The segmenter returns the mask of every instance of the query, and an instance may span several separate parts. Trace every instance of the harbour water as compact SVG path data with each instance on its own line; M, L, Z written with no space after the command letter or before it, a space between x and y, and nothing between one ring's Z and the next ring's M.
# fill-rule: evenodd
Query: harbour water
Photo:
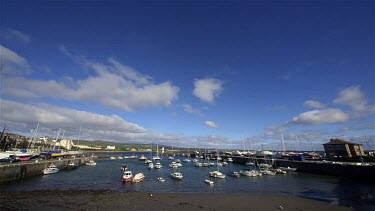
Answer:
M182 167L175 170L167 165L172 162L167 157L162 156L161 164L164 168L149 170L145 163L137 158L129 159L108 159L110 158L97 159L97 166L82 166L70 171L61 171L57 174L37 176L19 181L0 185L0 191L46 190L105 190L151 192L210 193L220 193L239 194L243 193L258 194L279 194L306 197L329 202L333 204L348 206L368 210L375 210L375 183L364 183L343 178L325 176L295 172L284 175L253 177L248 177L242 176L238 178L226 176L226 179L214 179L209 177L209 172L217 169L217 167L194 167L194 163L182 163ZM141 172L145 174L145 180L141 183L121 183L122 173L120 169L122 164L127 164L128 169L135 174ZM230 163L228 166L220 167L220 171L226 174L232 171L240 171L248 166ZM175 171L181 172L184 177L181 181L173 180L169 175ZM209 178L214 181L214 186L209 186L203 181ZM162 183L157 180L158 176L165 178L165 182ZM123 152L122 156L129 156L131 155ZM135 154L139 156L142 154Z

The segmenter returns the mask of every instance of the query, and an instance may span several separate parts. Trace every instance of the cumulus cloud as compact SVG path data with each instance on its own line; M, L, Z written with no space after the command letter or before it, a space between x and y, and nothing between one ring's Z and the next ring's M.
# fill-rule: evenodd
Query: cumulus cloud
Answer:
M359 86L351 86L342 90L338 93L338 97L332 102L339 105L344 105L349 106L352 110L352 116L356 118L371 115L375 113L375 105L369 105L365 95L363 91L361 90Z
M18 43L25 44L29 44L31 41L31 37L28 35L24 33L17 30L8 28L9 29L4 29L0 30L0 38L1 38L7 41L14 41Z
M210 78L208 79L195 79L194 84L195 88L193 92L195 96L199 98L201 100L206 102L210 102L210 103L214 101L214 99L220 95L223 89L222 86L222 81L221 81L217 79Z
M66 128L77 128L80 124L92 129L99 130L104 128L108 128L122 132L139 133L147 131L145 129L135 124L129 123L125 121L117 115L110 116L97 114L89 112L72 109L64 108L47 104L25 104L14 101L6 100L0 100L1 104L2 120L14 122L21 122L26 124L38 122L45 125L50 125L51 128L63 127Z
M302 113L292 119L291 124L304 125L316 125L328 123L342 123L348 121L349 117L346 113L339 109L323 109L321 110L314 110Z
M11 77L4 81L4 93L12 97L25 98L61 98L66 100L97 103L110 108L127 111L133 111L139 109L150 107L165 107L171 105L173 101L177 99L178 95L179 89L170 82L166 81L158 84L151 81L149 76L142 75L133 69L122 64L118 61L112 58L108 58L108 63L104 64L88 60L82 57L76 57L68 52L67 53L78 63L94 70L96 74L81 80L70 80L69 84L54 80L39 80L20 77Z
M320 108L324 108L327 107L323 104L317 101L312 100L308 100L304 102L304 106L318 109Z
M31 73L31 69L29 64L27 60L21 56L17 54L17 53L2 45L0 45L0 62L2 66L2 73L8 74Z
M205 125L209 127L216 128L218 128L218 126L215 122L209 121L205 121Z
M18 131L24 131L35 127L38 122L44 128L44 132L50 132L58 128L62 128L67 131L67 136L73 136L77 135L78 128L82 127L85 134L86 138L93 140L101 138L104 138L108 140L131 140L144 137L149 133L146 129L136 124L128 122L116 115L102 115L84 111L59 107L46 104L25 104L13 101L5 100L0 100L1 110L1 122L7 125L7 128Z
M81 133L81 140L95 140L112 141L120 143L131 143L172 145L178 147L187 147L186 142L191 147L196 147L211 146L214 144L229 144L228 139L224 137L198 137L200 141L196 137L170 133L159 133L143 127L137 124L129 122L116 115L104 115L95 113L60 107L42 103L36 104L27 104L9 100L0 99L0 124L7 125L7 131L19 133L31 136L30 130L35 128L38 123L40 124L40 131L39 135L44 135L51 136L60 128L65 130L65 138L77 139L80 127L82 128ZM200 142L205 139L205 143Z

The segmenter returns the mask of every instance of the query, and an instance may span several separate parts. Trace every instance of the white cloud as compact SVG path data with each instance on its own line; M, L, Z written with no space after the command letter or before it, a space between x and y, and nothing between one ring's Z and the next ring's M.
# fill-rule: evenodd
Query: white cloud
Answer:
M112 58L108 59L108 64L103 64L87 60L82 57L76 57L70 55L74 60L80 64L95 70L96 74L85 79L81 80L70 79L69 86L65 83L53 80L36 80L19 77L9 77L4 83L4 94L14 97L23 98L55 98L76 101L97 103L108 107L120 110L129 111L150 107L165 107L171 105L173 101L177 99L179 88L173 85L168 81L158 84L153 83L149 80L150 76L145 76L124 65Z
M1 122L6 125L10 130L23 131L34 128L38 122L44 128L44 132L50 132L59 128L61 128L67 131L66 136L76 136L78 132L78 128L82 126L83 130L86 131L84 136L88 139L94 140L102 138L109 140L131 140L147 136L149 132L144 128L136 124L127 122L117 115L102 115L84 111L59 107L46 104L25 104L13 101L4 100L0 100L1 110Z
M205 125L209 127L216 128L218 128L218 126L215 122L209 121L205 121Z
M317 109L321 108L325 108L326 106L323 104L317 101L312 100L308 100L304 102L304 106L310 107L313 108L317 108Z
M7 28L9 29L4 29L0 31L0 37L5 40L9 41L13 41L12 40L22 44L29 44L31 41L31 37L28 35L19 31L14 29L11 29Z
M195 114L200 117L202 118L204 117L204 113L203 115L200 110L196 109L194 109L191 105L187 104L183 104L182 106L185 112L193 114Z
M352 116L356 118L371 115L375 113L375 105L368 105L368 102L364 93L360 88L359 86L351 86L349 87L344 89L339 92L338 97L332 101L336 104L349 106L352 110Z
M223 89L222 86L222 81L221 81L217 79L210 78L208 79L195 79L194 83L195 87L194 92L193 90L194 95L200 99L201 100L207 102L213 102L215 98L219 96L221 93Z
M342 123L348 121L349 117L346 113L339 109L334 109L328 108L330 109L314 110L302 113L295 117L293 119L290 123L292 124L303 125L316 125L328 123Z
M0 62L2 66L2 73L9 74L28 73L30 73L31 69L29 64L26 59L18 55L18 54L2 45L0 45Z
M120 143L161 144L182 147L186 147L186 142L191 147L202 147L201 143L194 142L195 137L165 133L162 134L145 128L137 124L131 123L116 115L103 115L90 112L82 111L45 104L28 104L7 100L0 99L0 125L6 125L7 131L31 136L30 130L35 128L38 122L40 125L40 131L39 135L53 136L54 132L60 128L66 131L64 137L67 138L77 139L80 127L82 128L81 135L81 140L93 140L112 141ZM215 140L222 140L224 137L215 137Z

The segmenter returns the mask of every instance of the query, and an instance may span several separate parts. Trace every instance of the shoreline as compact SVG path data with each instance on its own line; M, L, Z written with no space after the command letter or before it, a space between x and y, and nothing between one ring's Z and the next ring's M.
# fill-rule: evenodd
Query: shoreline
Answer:
M49 209L68 210L123 210L127 209L134 210L229 210L317 210L321 211L326 210L355 210L352 208L334 205L323 201L306 198L285 195L229 194L179 193L158 193L136 192L127 192L107 190L36 190L33 191L0 192L0 210L45 210Z

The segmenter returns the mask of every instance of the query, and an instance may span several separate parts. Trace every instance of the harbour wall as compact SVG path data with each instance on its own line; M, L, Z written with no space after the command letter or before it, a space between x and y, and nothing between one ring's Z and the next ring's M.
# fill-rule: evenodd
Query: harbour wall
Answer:
M72 162L77 165L83 165L90 160L96 160L96 157L81 157L77 158L72 158L56 159L27 161L23 161L15 163L7 164L0 164L0 183L10 182L11 181L22 180L23 178L30 177L38 175L43 175L43 170L51 164L55 165L62 170L66 168L68 164Z
M361 165L361 163L330 162L318 161L312 161L308 160L304 161L297 161L281 159L272 159L256 158L252 158L236 156L223 156L223 159L230 157L232 158L234 163L245 164L247 161L255 159L257 164L266 163L270 164L276 168L281 167L285 167L296 168L298 172L317 174L332 176L351 178L357 180L364 180L374 182L375 174L375 164L371 163L365 163L365 165Z

